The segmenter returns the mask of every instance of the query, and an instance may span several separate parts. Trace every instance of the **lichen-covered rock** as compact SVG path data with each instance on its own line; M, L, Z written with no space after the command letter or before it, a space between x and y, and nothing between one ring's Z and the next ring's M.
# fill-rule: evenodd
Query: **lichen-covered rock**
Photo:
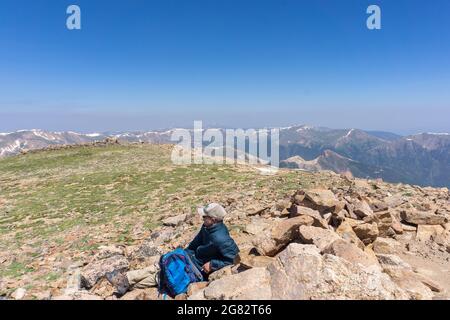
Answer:
M125 271L129 268L129 263L127 259L123 256L119 255L115 255L105 259L94 261L84 267L81 272L81 281L82 287L89 289L95 285L100 278L104 277L106 273L116 271Z

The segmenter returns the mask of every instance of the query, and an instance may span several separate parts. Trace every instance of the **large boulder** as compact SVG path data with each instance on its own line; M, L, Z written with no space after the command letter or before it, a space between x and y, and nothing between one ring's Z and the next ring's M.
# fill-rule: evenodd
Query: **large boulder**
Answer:
M253 218L252 218L251 222L245 226L244 232L245 232L252 235L257 235L262 233L271 226L270 221L271 220L260 218L261 217Z
M319 248L319 250L322 250L335 241L341 237L333 231L312 226L301 226L299 229L300 238L303 244L313 244Z
M167 218L163 220L162 221L163 225L167 226L171 226L174 227L180 224L185 221L186 221L187 217L187 214L183 214L176 216Z
M153 244L158 246L168 241L174 237L174 232L173 228L162 228L158 230L153 231L148 240L150 243L150 245Z
M373 214L373 211L370 206L365 200L361 200L355 199L352 204L353 204L353 213L357 216L362 219Z
M265 267L271 263L273 262L274 258L266 256L245 255L242 255L241 258L240 262L240 266L247 269L261 267Z
M403 246L397 241L393 239L389 238L386 238L378 237L373 243L372 247L374 252L380 254L394 254L399 253L403 250Z
M97 282L100 278L104 277L106 273L116 271L126 271L129 267L129 263L127 259L123 256L119 255L115 255L108 258L100 260L96 260L85 266L81 271L81 283L83 288L89 289L93 287Z
M434 295L432 291L440 291L440 287L431 280L424 276L414 272L412 267L398 256L391 254L376 254L379 260L384 272L389 275L394 282L408 293L412 299L419 300L432 299Z
M299 203L298 197L295 202L304 206L308 207L312 209L320 211L322 213L333 212L337 212L343 209L343 205L341 203L334 194L334 193L329 190L323 189L311 189L313 190L300 191L298 195L303 196L303 200Z
M301 206L293 205L290 210L290 216L291 218L302 215L306 215L311 217L314 219L313 226L327 229L328 227L328 223L326 219L321 215L319 211L311 209L310 208Z
M444 234L445 230L441 225L418 225L416 237L417 240L425 242L428 241L437 239L440 235Z
M421 279L419 275L415 274L412 270L401 268L388 268L384 270L398 286L408 293L410 299L419 300L431 300L434 295L432 291Z
M297 217L284 220L277 223L269 230L257 236L252 242L259 254L273 257L291 242L299 238L299 227L303 225L313 225L314 220L311 216L302 215Z
M355 233L362 242L366 245L370 244L371 243L376 239L379 234L379 232L378 227L376 223L361 223L363 224L356 225L353 229Z
M199 282L191 283L188 288L187 293L188 296L192 296L193 295L197 292L202 290L207 287L209 283L205 281L201 282Z
M213 300L264 300L271 299L272 297L270 282L270 275L266 268L253 268L237 274L226 276L218 280L212 282L204 289L203 294L206 299Z
M399 269L397 268L412 270L411 266L407 263L402 260L401 258L396 255L392 254L376 254L377 257L379 262L383 269L390 269L394 268Z
M401 210L401 217L405 222L417 225L443 225L448 221L444 215L438 215L434 213L436 212L430 211L420 211L413 209L407 210Z
M114 286L105 278L107 277L103 277L89 290L91 294L92 294L105 298L112 296L114 294L115 290Z
M11 295L11 297L16 300L22 300L25 296L27 292L27 290L23 288L17 288Z
M321 251L322 253L326 253L334 255L344 259L356 265L360 265L364 267L368 267L379 268L379 265L377 259L346 240L338 239L333 242Z
M271 277L271 290L273 299L293 300L304 299L397 299L409 299L408 295L394 283L390 279L388 275L384 274L379 270L362 268L334 255L327 254L321 255L317 246L292 243L276 257L276 261L267 267Z
M143 261L151 257L158 256L159 256L164 253L163 252L158 245L155 244L152 239L147 239L134 251L130 255L133 260L137 259L135 260Z
M75 270L71 271L71 274L69 275L64 293L65 295L69 295L82 289L81 274L81 268L76 268Z
M344 220L339 226L336 230L336 233L341 237L349 242L354 244L361 249L364 250L365 245L364 244L359 238L353 230L352 225L348 220Z
M208 276L208 280L210 281L214 281L226 276L231 275L232 275L232 270L233 266L230 265L220 269L212 273Z
M390 211L381 211L383 212L378 212L363 219L367 223L376 223L377 225L379 236L386 237L391 237L398 233L403 232L401 225L399 227L397 220L395 219Z
M97 254L95 255L95 259L99 260L104 259L117 255L125 255L125 251L123 247L121 247L110 245L112 246L101 246L97 249L99 250Z
M389 209L390 208L394 208L398 207L404 203L407 202L403 197L402 195L398 194L394 195L392 195L384 198L383 201Z

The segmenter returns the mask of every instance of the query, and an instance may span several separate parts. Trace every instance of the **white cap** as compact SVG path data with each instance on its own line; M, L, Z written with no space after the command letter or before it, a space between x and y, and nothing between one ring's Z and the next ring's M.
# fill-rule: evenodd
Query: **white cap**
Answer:
M218 220L223 220L223 219L227 213L225 209L219 204L215 203L211 203L206 206L207 207L202 207L198 208L198 212L202 217L204 216L208 216L214 218Z

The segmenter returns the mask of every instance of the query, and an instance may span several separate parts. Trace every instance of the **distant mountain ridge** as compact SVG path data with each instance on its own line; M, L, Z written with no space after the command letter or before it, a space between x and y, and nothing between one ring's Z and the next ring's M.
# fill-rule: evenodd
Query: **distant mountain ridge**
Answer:
M302 169L310 171L329 170L340 173L350 173L356 177L377 179L381 178L389 182L398 182L439 187L443 186L450 187L450 133L423 133L406 136L402 136L388 132L374 131L366 131L358 129L334 129L301 125L280 128L280 158L282 167ZM18 154L25 150L41 149L54 145L90 143L112 137L124 142L174 143L170 140L172 132L176 129L136 132L91 133L63 132L50 132L37 129L0 133L0 157Z

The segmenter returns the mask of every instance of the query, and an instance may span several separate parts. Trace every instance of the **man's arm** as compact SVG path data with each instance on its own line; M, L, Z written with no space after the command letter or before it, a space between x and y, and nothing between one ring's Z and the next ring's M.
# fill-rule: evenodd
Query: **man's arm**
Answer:
M210 264L211 272L213 272L229 265L232 265L234 262L234 260L237 255L239 251L239 250L234 241L230 238L229 240L224 243L220 244L217 246L221 254L221 259L211 259Z
M201 232L202 234L202 229L200 229L200 231L198 233L191 242L188 246L187 249L191 250L195 252L196 249L201 245L202 245L202 239Z

